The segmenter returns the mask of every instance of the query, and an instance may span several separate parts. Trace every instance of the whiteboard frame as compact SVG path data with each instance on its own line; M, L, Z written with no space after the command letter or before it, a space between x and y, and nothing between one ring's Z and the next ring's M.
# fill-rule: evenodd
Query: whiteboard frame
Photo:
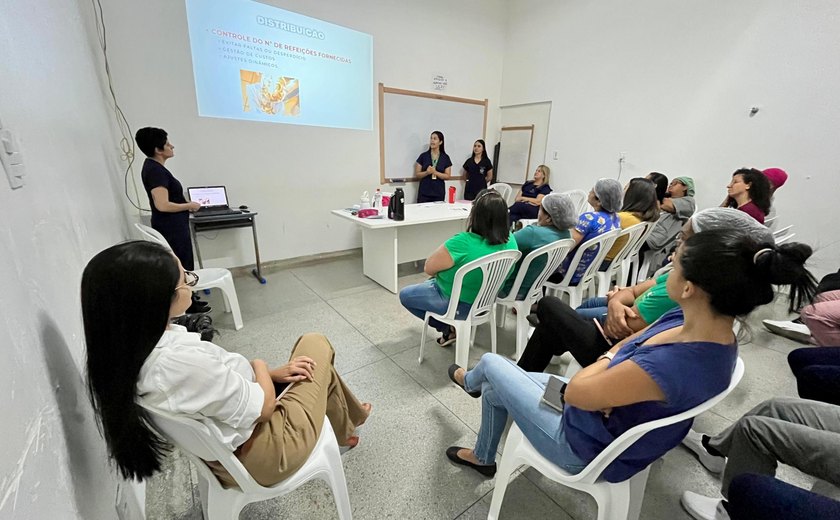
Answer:
M529 142L528 157L524 173L524 177L521 185L528 181L528 175L531 169L530 165L533 146L534 125L518 126L501 127L500 143L503 143L504 131L529 131ZM498 173L497 175L497 182L506 182L502 180L498 180ZM501 151L502 155L504 152L504 146L502 146ZM498 161L501 162L501 157Z
M484 115L482 135L481 139L486 139L487 120L488 112L488 99L480 100L449 96L440 94L415 91L390 87L386 87L383 83L378 83L379 97L379 131L380 165L380 184L386 184L397 182L419 182L418 177L390 179L385 177L385 130L384 97L386 93L391 94L411 96L478 105L484 106ZM464 175L452 176L452 180L465 179Z

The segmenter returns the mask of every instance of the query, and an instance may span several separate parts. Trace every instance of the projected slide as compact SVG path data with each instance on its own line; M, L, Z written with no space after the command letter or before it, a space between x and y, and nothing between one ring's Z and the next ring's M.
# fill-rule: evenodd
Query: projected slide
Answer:
M249 0L186 0L187 13L199 115L203 116L306 125L371 130L373 113L372 41L370 35Z

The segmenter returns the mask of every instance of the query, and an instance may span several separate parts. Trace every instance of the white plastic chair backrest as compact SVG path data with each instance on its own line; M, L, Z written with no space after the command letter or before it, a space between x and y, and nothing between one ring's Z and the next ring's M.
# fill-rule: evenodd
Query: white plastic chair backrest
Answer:
M517 273L510 291L506 297L499 300L510 301L515 301L520 290L525 277L531 265L537 258L545 257L546 263L543 269L534 280L524 300L537 301L542 295L542 287L548 277L557 270L569 251L574 247L574 239L561 239L531 251L523 260Z
M561 287L580 286L584 286L591 281L598 270L604 258L621 231L620 229L613 229L589 240L580 244L577 249L569 265L563 280L556 285ZM583 256L584 252L596 246L600 248L580 278L577 284L571 284L575 272Z
M627 237L627 241L624 246L615 256L611 262L608 272L614 272L618 271L623 261L631 256L638 251L642 243L641 239L645 236L655 223L647 222L643 222L621 230L616 239L616 242L623 237Z
M171 414L140 404L151 418L154 429L182 451L196 460L196 464L201 464L209 473L209 468L202 461L218 461L230 474L244 492L249 493L257 493L264 492L265 488L255 481L235 455L213 437L206 425L194 419L181 415Z
M695 407L679 414L640 424L625 432L611 443L579 473L570 477L569 480L590 483L594 483L605 469L622 453L640 438L648 432L693 418L710 409L722 400L737 386L744 374L744 362L738 357L728 388L715 396Z
M171 247L161 233L154 229L148 226L139 223L135 223L136 230L137 228L145 240L157 243L161 245L171 251Z
M587 210L588 204L588 193L583 190L570 190L562 193L569 196L572 200L577 212L577 216L583 213Z
M793 225L789 225L785 227L775 231L773 231L773 236L778 238L784 236L789 231L792 229Z
M775 245L780 245L788 241L793 238L796 234L797 233L791 233L775 240Z
M473 319L483 317L490 313L496 301L499 291L514 263L522 256L518 250L504 250L481 257L464 265L457 270L454 279L449 305L447 312L443 317L449 319L455 319L463 281L466 274L475 269L481 269L483 277L482 284L472 305L469 317Z
M505 183L496 183L489 185L487 189L491 189L497 191L501 195L508 205L511 205L511 195L513 190L511 186Z

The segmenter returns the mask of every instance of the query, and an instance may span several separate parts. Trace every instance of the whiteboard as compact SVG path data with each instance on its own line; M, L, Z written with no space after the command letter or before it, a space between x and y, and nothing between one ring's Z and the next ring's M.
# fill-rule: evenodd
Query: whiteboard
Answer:
M419 155L429 149L429 138L432 131L440 131L444 134L446 151L453 163L451 173L456 176L461 174L461 167L467 158L472 156L472 146L477 139L484 139L486 126L487 100L474 100L385 87L381 82L379 86L380 102L379 110L380 126L380 179L382 183L414 180L414 166Z
M530 160L534 126L505 127L501 128L501 141L499 157L496 173L496 182L515 184L523 184L527 180L530 169Z

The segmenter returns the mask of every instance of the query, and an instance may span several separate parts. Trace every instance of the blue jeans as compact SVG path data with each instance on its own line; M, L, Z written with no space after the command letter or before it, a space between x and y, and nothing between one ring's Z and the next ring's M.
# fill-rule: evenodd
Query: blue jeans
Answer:
M445 314L449 305L450 298L443 294L432 278L424 282L403 288L399 294L400 302L410 313L423 320L427 311L439 314ZM449 332L449 326L431 317L428 324L442 334ZM468 314L471 307L470 303L460 302L456 311L456 318L461 318Z
M586 300L578 307L575 310L580 316L588 320L595 318L603 325L606 320L606 315L608 311L606 297L594 297Z
M465 388L469 391L482 390L482 420L474 451L481 464L492 464L495 460L498 447L509 414L525 436L540 454L570 473L578 473L588 464L573 453L566 439L562 425L562 414L542 403L541 399L550 376L544 373L527 373L510 360L499 355L486 353L474 368L465 374Z

